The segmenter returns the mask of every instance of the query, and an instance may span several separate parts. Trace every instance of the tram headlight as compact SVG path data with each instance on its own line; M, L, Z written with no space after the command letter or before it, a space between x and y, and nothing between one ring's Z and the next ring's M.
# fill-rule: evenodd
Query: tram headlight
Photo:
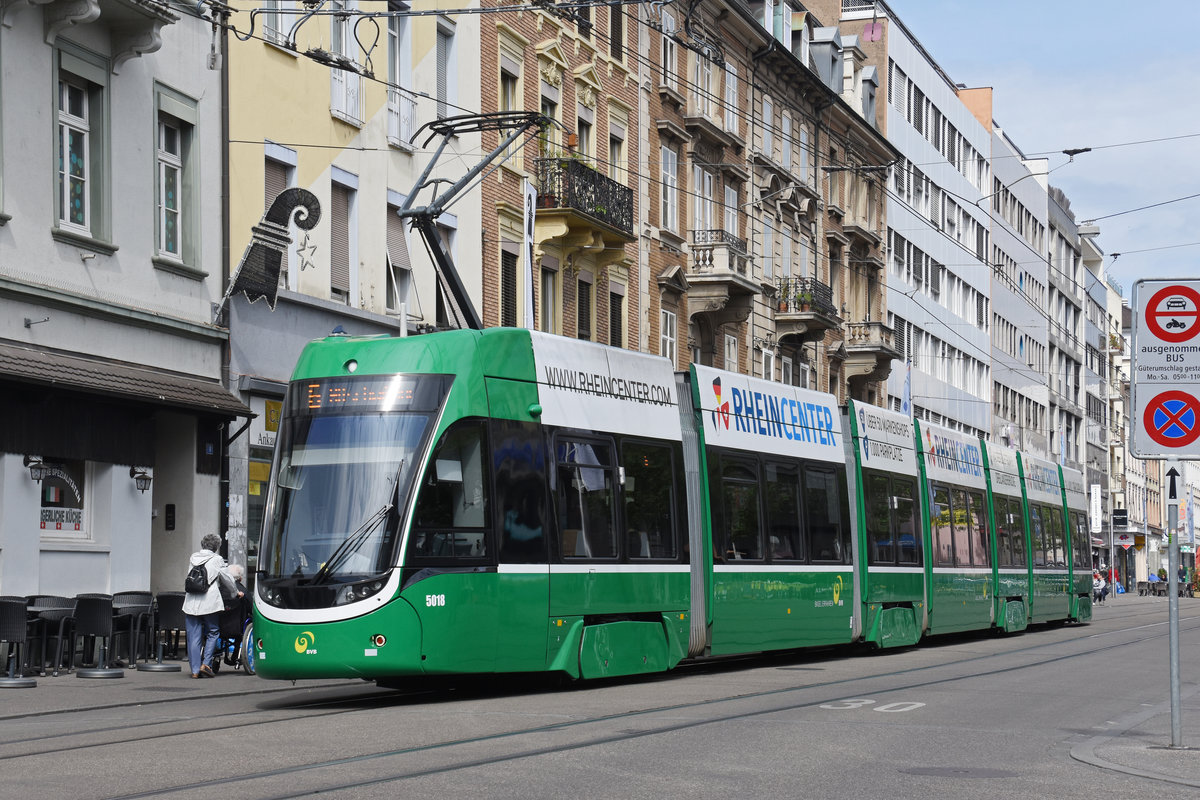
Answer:
M269 604L278 607L283 607L283 599L279 592L275 589L259 583L259 593L263 600Z
M386 585L386 581L379 579L353 584L348 584L341 587L335 595L334 605L342 605L363 600L376 594Z

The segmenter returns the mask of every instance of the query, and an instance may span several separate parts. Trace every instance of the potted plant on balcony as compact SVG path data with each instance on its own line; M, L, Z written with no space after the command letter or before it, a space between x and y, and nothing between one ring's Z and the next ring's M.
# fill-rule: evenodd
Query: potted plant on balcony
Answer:
M813 297L811 291L802 291L797 296L797 303L799 304L801 312L808 312L811 308Z

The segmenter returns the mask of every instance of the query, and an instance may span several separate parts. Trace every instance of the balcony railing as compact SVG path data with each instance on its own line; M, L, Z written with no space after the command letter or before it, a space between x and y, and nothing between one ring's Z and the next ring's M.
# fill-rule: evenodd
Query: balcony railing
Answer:
M776 279L775 283L780 301L787 306L786 311L791 312L816 311L831 317L837 317L838 313L833 301L832 290L829 286L811 278L784 276Z
M698 273L713 273L726 270L746 276L748 267L748 259L746 241L722 229L713 230L693 230L692 271Z
M633 237L633 190L603 175L579 160L568 158L546 158L537 160L538 190L538 209L565 208L594 219L629 236Z
M416 128L416 100L407 94L396 89L388 89L388 139L391 144L411 147L411 138Z
M894 350L894 330L883 322L875 321L867 322L847 323L844 327L844 343L848 349L861 348L873 348L880 349L885 348Z

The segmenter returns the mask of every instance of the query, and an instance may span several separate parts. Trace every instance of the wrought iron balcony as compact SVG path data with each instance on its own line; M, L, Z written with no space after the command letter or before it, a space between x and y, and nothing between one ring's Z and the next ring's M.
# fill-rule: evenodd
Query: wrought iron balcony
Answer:
M603 175L579 160L571 158L545 158L537 160L538 191L537 208L542 209L568 209L579 215L593 220L630 239L634 238L633 227L633 190Z
M780 304L780 313L818 313L836 319L839 315L833 301L831 287L812 278L785 276L775 279Z
M812 278L783 276L775 279L778 303L778 312L776 316L776 331L778 340L789 336L801 343L822 340L827 331L836 330L842 325L832 298L832 288Z

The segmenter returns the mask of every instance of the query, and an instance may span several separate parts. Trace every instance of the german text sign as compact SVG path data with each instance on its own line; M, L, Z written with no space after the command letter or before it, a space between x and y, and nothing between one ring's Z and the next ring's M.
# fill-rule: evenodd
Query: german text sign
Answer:
M1134 284L1134 320L1132 350L1133 455L1139 458L1200 457L1200 280L1141 280Z

